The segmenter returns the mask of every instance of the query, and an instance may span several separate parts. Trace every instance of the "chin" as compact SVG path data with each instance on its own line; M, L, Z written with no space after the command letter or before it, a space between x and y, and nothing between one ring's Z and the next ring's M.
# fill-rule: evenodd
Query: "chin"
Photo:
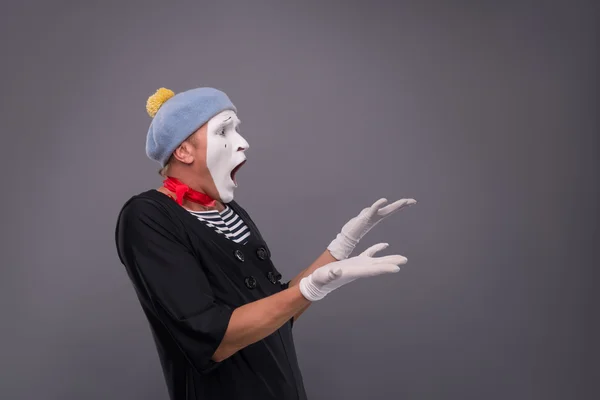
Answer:
M233 194L226 196L222 196L221 198L221 202L225 204L230 203L234 198Z
M228 203L232 201L234 197L234 195L233 190L226 190L221 192L220 193L220 201L223 203Z

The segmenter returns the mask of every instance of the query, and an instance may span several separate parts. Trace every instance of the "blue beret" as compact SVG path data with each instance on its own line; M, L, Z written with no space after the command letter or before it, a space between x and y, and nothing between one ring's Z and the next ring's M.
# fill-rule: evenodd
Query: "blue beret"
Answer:
M147 104L147 111L153 118L147 134L146 147L146 153L149 158L158 162L163 168L176 148L192 134L217 114L225 110L238 111L225 93L217 89L206 87L200 87L176 94L169 90L162 88L149 98Z

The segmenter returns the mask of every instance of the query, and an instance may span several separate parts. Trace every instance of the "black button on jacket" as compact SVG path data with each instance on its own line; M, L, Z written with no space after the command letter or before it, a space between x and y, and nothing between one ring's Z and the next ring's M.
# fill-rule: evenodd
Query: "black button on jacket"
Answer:
M251 231L250 239L245 245L234 242L205 225L167 196L156 190L150 190L132 197L126 202L119 215L116 230L116 243L119 257L127 271L149 323L155 340L171 400L271 400L306 399L301 373L298 366L292 335L292 320L264 339L241 350L220 363L210 360L224 336L234 308L282 291L287 287L272 278L281 276L270 260L268 248L255 225L245 210L234 201L228 204L243 220ZM242 263L240 254L244 254Z

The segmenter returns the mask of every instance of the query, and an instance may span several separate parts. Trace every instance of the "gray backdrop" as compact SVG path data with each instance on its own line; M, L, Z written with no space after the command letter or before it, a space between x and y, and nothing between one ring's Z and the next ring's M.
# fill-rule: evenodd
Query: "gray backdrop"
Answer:
M295 325L295 339L310 399L598 399L598 317L593 268L598 266L599 145L598 134L598 13L593 1L537 2L351 2L345 1L259 2L163 2L147 1L102 1L4 2L0 15L3 172L0 399L166 399L166 389L148 326L115 250L113 232L119 208L130 195L161 185L156 165L145 157L144 142L150 119L145 113L145 99L162 85L177 91L208 84L225 90L239 108L243 134L250 144L249 161L240 174L236 198L253 216L273 250L275 263L288 280L318 256L347 220L378 198L415 197L419 203L375 228L361 243L358 251L382 240L392 243L389 251L405 255L409 261L400 274L352 283L315 305Z

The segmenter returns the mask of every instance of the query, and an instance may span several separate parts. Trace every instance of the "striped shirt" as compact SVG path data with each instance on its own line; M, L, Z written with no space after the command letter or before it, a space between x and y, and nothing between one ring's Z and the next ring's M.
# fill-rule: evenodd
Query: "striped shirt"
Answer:
M193 211L189 210L189 212L209 227L212 228L217 232L224 235L231 240L237 243L246 244L250 235L250 231L243 221L229 206L225 205L225 209L220 212L218 210L202 211Z

